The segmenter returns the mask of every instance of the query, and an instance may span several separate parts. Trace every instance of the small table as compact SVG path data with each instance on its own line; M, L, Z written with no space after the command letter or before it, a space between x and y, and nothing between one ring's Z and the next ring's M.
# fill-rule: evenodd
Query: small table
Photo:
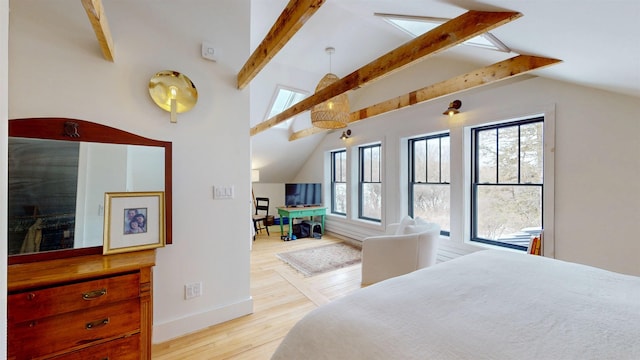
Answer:
M324 233L325 220L326 212L326 207L278 207L277 209L281 220L280 221L281 237L283 234L283 224L282 217L288 217L289 219L288 240L292 239L292 231L293 219L296 218L306 217L321 216L321 230L323 235Z

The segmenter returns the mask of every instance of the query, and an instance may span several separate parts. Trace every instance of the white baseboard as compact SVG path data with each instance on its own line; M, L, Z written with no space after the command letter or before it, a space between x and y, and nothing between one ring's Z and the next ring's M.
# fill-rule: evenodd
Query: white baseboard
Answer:
M201 313L191 314L182 318L176 319L162 323L153 323L152 343L157 344L163 342L198 331L217 324L253 313L253 300L250 296L248 299Z

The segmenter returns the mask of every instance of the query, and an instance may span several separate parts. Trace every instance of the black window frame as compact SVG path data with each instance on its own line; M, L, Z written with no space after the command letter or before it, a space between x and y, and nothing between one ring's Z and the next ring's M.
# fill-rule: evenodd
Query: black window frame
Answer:
M380 223L382 220L382 204L380 209L381 211L380 218L374 218L363 215L363 189L366 184L379 184L382 189L382 144L379 143L374 144L359 146L358 151L359 155L358 162L359 169L358 186L358 218L361 219ZM370 181L365 181L365 169L364 156L366 151L374 149L372 148L378 148L378 176L377 174L378 181L371 181L373 178L373 156L370 156L371 163L369 166L370 172L369 177Z
M435 134L408 139L409 164L408 171L409 171L408 180L408 212L409 216L414 217L414 205L413 201L414 197L414 185L419 184L448 185L450 186L450 182L442 181L442 138L446 137L450 139L450 132ZM428 166L425 166L425 182L416 182L415 165L415 143L422 141L426 142L431 139L439 139L439 149L440 147L438 163L438 182L430 182L428 174ZM450 229L446 230L441 230L441 235L450 236ZM425 157L428 163L428 147L424 146L426 152Z
M544 135L544 116L538 116L530 118L517 120L498 123L499 124L484 125L472 128L471 133L471 138L472 144L471 149L472 153L471 174L471 235L470 241L519 250L526 251L527 247L484 238L477 236L478 222L478 212L477 205L478 186L539 186L541 189L540 194L542 206L540 218L541 222L541 228L544 229L544 201L544 172L541 183L523 183L521 177L521 159L518 155L518 180L516 183L510 182L500 182L499 173L500 169L499 160L496 164L496 183L479 182L479 164L478 137L481 131L504 128L518 126L518 150L520 153L521 145L521 134L520 127L524 125L541 122L543 127L543 137ZM498 144L499 138L496 136L496 149L498 149ZM544 149L543 151L543 164L544 162Z
M347 185L347 174L348 170L346 164L347 160L347 156L346 149L342 149L340 150L333 151L329 154L331 154L331 213L334 214L346 216L346 212L340 212L335 210L336 204L335 200L336 198L336 184L345 184L345 188ZM337 156L340 156L340 161L346 162L344 167L341 166L340 169L344 169L344 174L337 174L336 159ZM343 181L337 181L339 180L345 180Z

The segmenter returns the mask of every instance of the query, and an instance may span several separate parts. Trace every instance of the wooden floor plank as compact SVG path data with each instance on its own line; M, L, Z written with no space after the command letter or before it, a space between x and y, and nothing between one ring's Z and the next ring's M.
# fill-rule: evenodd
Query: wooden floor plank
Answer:
M264 232L256 236L251 253L251 292L254 302L254 313L243 317L210 327L201 331L162 343L153 345L152 359L159 360L190 359L197 360L225 359L236 360L262 360L269 359L286 334L297 321L318 306L346 295L360 288L361 268L359 264L310 277L304 276L276 257L277 253L285 252L340 242L341 240L326 233L321 240L308 238L285 242L280 239L280 226L274 226L269 228L271 236L267 236Z

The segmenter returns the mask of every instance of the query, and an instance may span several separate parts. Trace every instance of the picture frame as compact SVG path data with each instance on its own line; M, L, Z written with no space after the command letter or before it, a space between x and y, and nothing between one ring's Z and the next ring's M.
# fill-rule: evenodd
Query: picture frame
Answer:
M165 246L165 205L164 192L160 191L153 192L106 192L104 200L104 232L103 255L151 249Z

